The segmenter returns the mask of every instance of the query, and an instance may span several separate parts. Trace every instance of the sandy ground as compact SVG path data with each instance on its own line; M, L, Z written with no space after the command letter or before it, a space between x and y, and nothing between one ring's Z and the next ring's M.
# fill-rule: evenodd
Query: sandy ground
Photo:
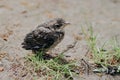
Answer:
M12 77L10 76L13 72L10 70L12 65L16 62L16 59L19 60L19 58L23 57L27 54L31 53L31 51L27 51L21 48L21 44L26 34L32 30L40 24L53 18L59 17L63 18L71 23L71 25L65 29L66 34L64 40L56 47L54 51L57 53L59 53L69 45L70 45L74 42L75 38L74 36L77 35L81 38L73 49L64 54L69 55L73 58L81 59L83 57L87 50L86 51L87 46L84 39L82 39L82 35L79 35L79 34L83 32L81 30L81 26L85 27L88 26L92 25L96 34L98 35L98 39L101 40L99 44L110 39L114 36L118 37L119 40L120 36L120 0L0 0L0 54L2 55L0 59L0 69L4 67L4 70L0 72L0 80L15 80L13 75ZM83 80L88 80L92 79L93 80L120 80L120 78L117 76L114 77L107 75L100 77L94 74L92 75L86 76L82 76ZM29 80L24 78L23 78L19 77L21 78L15 79L18 80ZM75 80L80 80L80 78L76 78Z

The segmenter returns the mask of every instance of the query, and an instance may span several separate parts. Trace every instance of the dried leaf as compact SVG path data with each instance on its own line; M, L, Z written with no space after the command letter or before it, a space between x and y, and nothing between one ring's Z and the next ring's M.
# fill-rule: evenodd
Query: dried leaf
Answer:
M73 34L74 38L77 40L82 40L82 36L75 34Z
M9 36L13 34L13 31L11 30L7 30L7 32L3 34L0 34L0 37L5 41L7 41Z
M4 71L4 67L0 67L0 72Z

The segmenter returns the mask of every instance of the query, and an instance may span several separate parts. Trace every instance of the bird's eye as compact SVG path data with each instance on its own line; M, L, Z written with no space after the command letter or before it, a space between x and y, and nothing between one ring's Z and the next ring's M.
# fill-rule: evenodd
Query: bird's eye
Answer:
M60 24L55 24L55 26L58 26Z
M59 24L55 24L55 26L59 28L61 26Z

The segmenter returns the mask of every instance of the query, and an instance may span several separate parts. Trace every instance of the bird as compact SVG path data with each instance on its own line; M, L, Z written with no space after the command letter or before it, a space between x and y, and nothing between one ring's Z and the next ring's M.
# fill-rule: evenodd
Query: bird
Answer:
M39 51L46 52L53 48L63 40L65 34L64 27L68 25L69 24L71 23L65 21L64 19L60 18L55 18L42 24L37 26L36 29L35 29L26 35L22 44L22 48L23 48L27 50L31 50L36 53L37 52Z

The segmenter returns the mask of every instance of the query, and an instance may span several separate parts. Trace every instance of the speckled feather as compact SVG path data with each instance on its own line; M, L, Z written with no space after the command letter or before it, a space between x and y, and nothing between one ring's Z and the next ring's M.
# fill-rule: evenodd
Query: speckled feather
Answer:
M55 19L54 19L46 23L44 23L40 25L34 30L26 35L26 36L23 43L22 42L23 48L25 48L27 50L31 50L36 51L41 50L45 51L49 50L49 49L54 47L59 43L60 43L63 38L64 38L64 34L65 34L63 29L62 28L63 24L64 26L65 21L63 19L59 18Z

